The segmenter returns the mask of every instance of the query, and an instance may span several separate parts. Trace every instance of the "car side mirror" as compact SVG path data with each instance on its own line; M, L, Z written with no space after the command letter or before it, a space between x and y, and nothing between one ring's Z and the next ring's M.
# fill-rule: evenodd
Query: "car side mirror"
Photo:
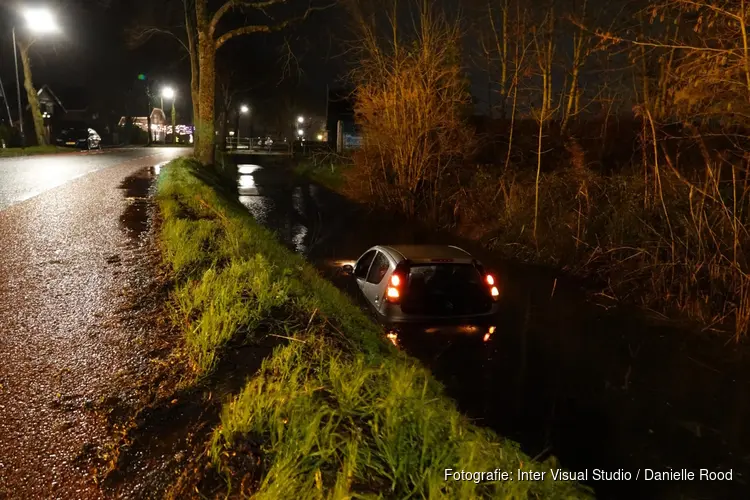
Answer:
M343 274L348 275L349 275L353 274L354 270L354 268L352 265L348 264L345 265L341 267Z

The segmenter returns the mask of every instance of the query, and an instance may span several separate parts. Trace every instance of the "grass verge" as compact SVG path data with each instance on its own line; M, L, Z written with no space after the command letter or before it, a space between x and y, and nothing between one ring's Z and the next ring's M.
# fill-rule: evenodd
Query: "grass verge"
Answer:
M299 175L309 178L319 184L333 190L339 191L345 186L346 180L345 174L350 167L350 162L347 157L342 156L331 153L320 153L304 159L294 167L294 172Z
M227 495L263 498L343 498L407 497L464 498L488 497L517 498L585 498L590 492L576 483L553 481L548 473L546 481L445 481L445 469L474 472L532 470L556 468L555 459L537 463L522 453L516 444L471 424L445 395L439 383L419 364L383 341L381 330L301 257L285 249L268 230L257 224L220 181L189 160L177 159L161 170L157 198L163 218L161 233L165 258L177 279L172 301L172 318L184 333L186 352L193 372L200 376L213 372L230 343L252 343L265 335L277 335L287 340L262 362L260 370L225 405L207 446L208 468L223 477Z
M0 149L0 157L16 157L49 154L71 153L77 151L77 150L69 148L60 148L53 145L47 146L33 146L25 148L6 148Z

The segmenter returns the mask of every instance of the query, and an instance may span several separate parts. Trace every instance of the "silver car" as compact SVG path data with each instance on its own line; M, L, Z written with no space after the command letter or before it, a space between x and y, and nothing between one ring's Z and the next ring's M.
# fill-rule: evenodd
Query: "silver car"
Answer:
M482 264L467 252L455 246L437 245L400 245L384 246L380 245L371 248L360 257L354 265L343 265L344 273L353 276L364 299L385 324L413 323L469 323L490 321L498 311L500 292L495 277L487 273Z

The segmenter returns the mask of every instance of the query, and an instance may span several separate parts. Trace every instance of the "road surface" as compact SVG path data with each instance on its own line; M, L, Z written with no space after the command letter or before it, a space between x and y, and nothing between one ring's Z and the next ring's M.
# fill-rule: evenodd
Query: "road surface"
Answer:
M123 181L139 171L190 151L181 149L150 149L140 148L99 153L0 159L0 269L3 275L0 290L0 498L96 498L102 495L91 481L89 469L76 461L83 451L106 438L106 423L93 409L109 394L107 388L143 367L144 325L127 310L129 298L146 284L152 275L142 247L147 243L133 237L125 216L134 199L123 188Z
M0 210L33 197L48 190L64 184L79 177L116 165L125 161L141 158L151 155L160 150L145 148L129 148L124 149L83 152L74 152L56 155L47 155L7 158L0 158Z

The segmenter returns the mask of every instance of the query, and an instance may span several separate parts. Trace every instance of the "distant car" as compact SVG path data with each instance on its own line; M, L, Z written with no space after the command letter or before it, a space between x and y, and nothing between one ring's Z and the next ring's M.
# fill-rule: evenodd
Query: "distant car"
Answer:
M497 314L499 307L499 284L494 276L488 273L480 262L464 250L455 246L437 245L401 245L383 246L379 245L371 248L354 263L343 266L344 273L354 278L363 298L383 323L393 326L403 323L484 323L489 321Z
M88 150L95 149L101 149L101 138L95 130L89 127L71 127L62 130L56 140L57 146L68 147L75 147Z

